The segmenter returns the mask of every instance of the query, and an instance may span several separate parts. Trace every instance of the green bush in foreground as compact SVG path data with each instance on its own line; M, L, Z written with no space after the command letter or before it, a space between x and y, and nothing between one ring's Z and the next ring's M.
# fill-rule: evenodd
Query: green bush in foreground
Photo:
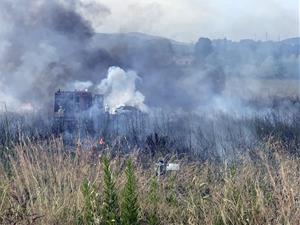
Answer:
M100 207L99 206L100 203L97 198L97 193L95 185L91 184L87 179L85 179L82 185L82 193L84 197L84 206L82 219L81 217L79 224L92 225L96 224L99 216L99 211Z
M118 199L117 192L115 186L115 181L114 181L110 167L110 163L108 159L109 158L104 157L103 164L103 169L104 175L103 180L104 184L103 193L104 200L103 201L103 208L102 212L103 224L105 225L109 225L120 224L120 217L119 212L120 214Z
M121 213L121 217L122 225L137 225L138 223L138 214L139 208L138 203L137 186L136 177L135 177L133 165L131 160L130 159L127 163L126 172L126 183L123 190L122 196Z

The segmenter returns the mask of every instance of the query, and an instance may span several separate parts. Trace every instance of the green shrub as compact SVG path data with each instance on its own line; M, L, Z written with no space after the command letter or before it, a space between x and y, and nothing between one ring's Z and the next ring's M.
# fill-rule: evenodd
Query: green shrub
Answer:
M92 225L96 224L98 220L99 216L100 207L99 206L99 202L97 198L97 194L95 185L93 185L86 179L85 179L82 185L82 186L81 190L84 197L84 201L83 218L81 219L82 223L80 224Z
M159 185L156 178L152 178L150 183L150 187L148 195L148 200L150 207L149 213L148 213L147 217L147 221L149 225L158 225L159 223L159 219L157 209L159 201L159 194L158 189L159 191Z
M103 161L103 166L104 166L103 170L104 174L103 181L104 181L103 196L103 205L102 214L103 224L106 225L120 224L120 220L118 198L115 186L115 184L110 167L110 163L107 157L105 157Z
M126 175L127 180L122 193L121 217L122 225L137 225L138 223L139 206L138 205L137 185L133 167L131 159L127 162Z

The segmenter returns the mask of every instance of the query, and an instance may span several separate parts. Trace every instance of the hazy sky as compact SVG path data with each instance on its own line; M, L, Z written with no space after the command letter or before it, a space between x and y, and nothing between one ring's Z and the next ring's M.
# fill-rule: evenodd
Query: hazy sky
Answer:
M245 38L250 38L265 39L268 32L269 38L277 40L279 37L283 38L299 36L299 0L81 0L84 4L93 2L97 2L111 11L100 18L96 12L88 17L93 20L93 24L97 31L102 32L143 32L168 37L182 41L194 41L200 36L206 36L212 38L228 38L237 40Z

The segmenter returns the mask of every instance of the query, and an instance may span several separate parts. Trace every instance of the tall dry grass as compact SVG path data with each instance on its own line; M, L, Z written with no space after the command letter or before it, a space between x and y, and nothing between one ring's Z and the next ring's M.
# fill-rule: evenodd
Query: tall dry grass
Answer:
M135 163L135 172L138 183L139 216L140 224L212 224L216 225L227 224L291 224L298 225L300 220L300 160L284 153L284 146L273 140L269 140L259 149L254 149L247 154L240 155L235 162L219 164L192 162L186 159L172 160L181 164L181 169L177 172L171 172L159 178L155 176L155 161L150 161L136 151L130 155L117 156L111 159L111 166L118 191L125 184L124 166L126 158L131 157ZM78 145L74 152L69 152L60 140L52 140L45 143L33 143L27 140L16 146L11 150L6 162L0 164L0 224L41 224L45 225L64 224L86 224L82 219L85 211L85 200L82 191L82 185L86 179L96 187L97 195L95 202L98 207L102 207L103 180L102 157L97 148L92 144L83 147ZM101 215L96 221L101 225ZM106 152L110 149L101 149ZM8 162L9 167L5 166Z

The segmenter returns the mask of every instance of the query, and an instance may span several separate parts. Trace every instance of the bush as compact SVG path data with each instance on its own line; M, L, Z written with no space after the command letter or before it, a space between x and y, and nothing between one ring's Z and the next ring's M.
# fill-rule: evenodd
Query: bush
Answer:
M138 214L139 208L138 204L137 185L136 178L134 172L134 171L131 159L127 162L126 175L127 180L123 190L122 197L122 205L121 210L122 208L121 215L122 225L137 225L138 223Z
M85 179L82 185L82 193L84 197L84 202L83 217L79 219L80 222L78 223L88 225L92 225L96 224L99 220L100 209L99 205L100 203L98 199L96 198L98 198L95 185L91 184L87 179Z
M120 224L119 206L117 193L116 191L115 184L110 167L110 163L107 157L104 157L103 164L103 170L104 174L103 179L104 184L103 195L104 195L102 215L103 219L103 224L106 225Z

